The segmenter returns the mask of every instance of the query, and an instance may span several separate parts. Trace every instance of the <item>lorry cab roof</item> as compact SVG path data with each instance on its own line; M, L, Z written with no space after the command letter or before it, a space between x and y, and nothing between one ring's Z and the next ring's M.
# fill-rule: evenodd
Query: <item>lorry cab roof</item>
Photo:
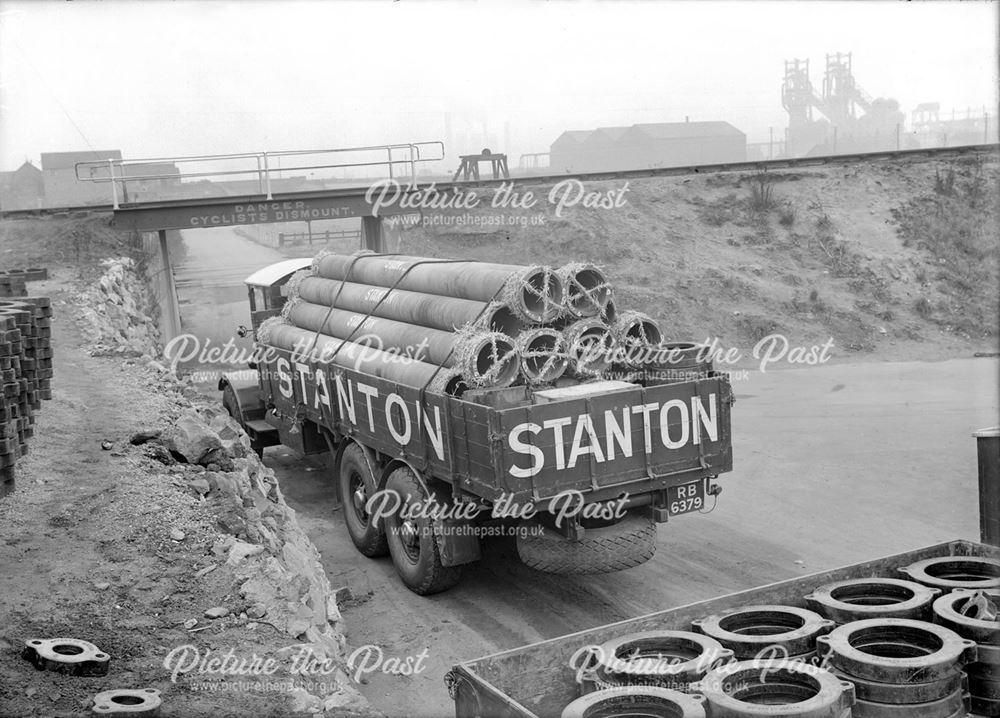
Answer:
M312 257L303 257L284 260L265 267L255 272L244 280L247 285L254 286L270 286L294 273L311 265Z

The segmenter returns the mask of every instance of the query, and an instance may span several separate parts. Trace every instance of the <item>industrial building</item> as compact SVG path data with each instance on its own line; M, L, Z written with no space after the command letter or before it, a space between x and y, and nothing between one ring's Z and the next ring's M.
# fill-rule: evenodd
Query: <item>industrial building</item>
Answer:
M637 124L627 127L607 127L584 131L566 131L550 146L550 168L556 172L593 172L741 162L746 160L746 135L728 122L710 121L704 122L653 123Z
M26 160L16 171L0 173L0 209L6 210L21 209L34 209L44 207L44 185L42 171L30 162Z
M78 180L76 172L76 164L80 162L93 162L115 160L120 162L123 156L119 150L107 150L103 151L55 152L41 154L41 161L44 184L45 204L50 207L65 207L92 204L109 204L110 190L108 184L83 181Z

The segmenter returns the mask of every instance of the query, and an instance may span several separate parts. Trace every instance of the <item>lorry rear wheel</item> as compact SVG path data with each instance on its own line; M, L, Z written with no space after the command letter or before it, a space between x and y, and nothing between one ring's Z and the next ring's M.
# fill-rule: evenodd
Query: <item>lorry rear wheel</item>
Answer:
M428 595L440 592L452 587L460 580L461 566L447 567L442 566L438 541L433 532L432 522L426 518L401 519L400 515L405 508L418 504L426 505L428 497L413 472L408 467L401 467L393 472L387 480L386 489L399 494L401 510L386 518L386 533L390 555L401 579L408 588L419 595Z
M377 490L377 483L374 473L374 468L362 447L355 442L345 449L341 457L339 469L339 485L345 521L351 539L359 552L368 557L378 557L387 555L388 549L384 527L377 522L372 521L366 506L368 500Z
M536 570L557 574L582 574L607 573L638 566L651 558L655 552L656 525L652 518L636 512L632 512L619 522L612 525L598 528L587 528L581 541L571 541L554 531L536 524L528 524L529 533L519 532L517 536L517 549L522 562Z

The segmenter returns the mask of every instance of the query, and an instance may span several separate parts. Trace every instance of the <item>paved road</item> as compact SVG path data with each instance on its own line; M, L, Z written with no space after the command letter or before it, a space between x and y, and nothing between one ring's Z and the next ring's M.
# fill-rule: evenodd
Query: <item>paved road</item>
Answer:
M279 446L268 450L266 462L277 470L287 499L321 552L333 586L348 585L356 596L371 598L344 611L351 645L378 644L388 655L409 656L429 648L426 672L411 678L373 675L363 691L375 707L391 716L412 714L447 715L453 710L441 678L454 662L750 587L956 538L978 538L975 448L972 430L996 423L998 362L994 359L969 359L932 363L865 363L756 373L738 385L733 417L735 471L723 477L724 492L712 514L682 516L660 528L657 556L643 566L617 574L580 578L554 577L532 571L518 562L512 543L492 542L484 560L468 570L462 584L445 594L422 599L400 586L389 559L369 560L354 551L335 505L332 477L322 458L297 461Z
M239 325L250 325L249 308L245 278L260 268L287 258L276 251L258 244L238 235L229 227L182 231L187 251L186 260L175 267L175 279L177 286L182 329L198 338L201 345L218 346L230 340L249 351L252 340L236 338L235 331ZM203 367L203 369L227 369L232 367Z

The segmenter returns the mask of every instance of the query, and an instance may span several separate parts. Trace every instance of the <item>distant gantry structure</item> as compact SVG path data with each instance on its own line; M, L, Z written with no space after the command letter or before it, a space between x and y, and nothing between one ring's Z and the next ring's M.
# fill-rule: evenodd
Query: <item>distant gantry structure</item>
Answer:
M810 78L809 60L796 59L785 61L781 94L782 104L789 117L785 140L785 155L791 157L904 149L965 144L988 143L996 134L996 126L990 127L990 118L984 109L980 114L968 109L963 116L952 115L951 119L941 119L938 103L923 103L913 113L911 129L905 127L906 118L896 100L887 98L873 99L855 79L852 66L852 53L837 53L825 55L826 64L821 88L818 93ZM815 118L814 109L820 116Z

